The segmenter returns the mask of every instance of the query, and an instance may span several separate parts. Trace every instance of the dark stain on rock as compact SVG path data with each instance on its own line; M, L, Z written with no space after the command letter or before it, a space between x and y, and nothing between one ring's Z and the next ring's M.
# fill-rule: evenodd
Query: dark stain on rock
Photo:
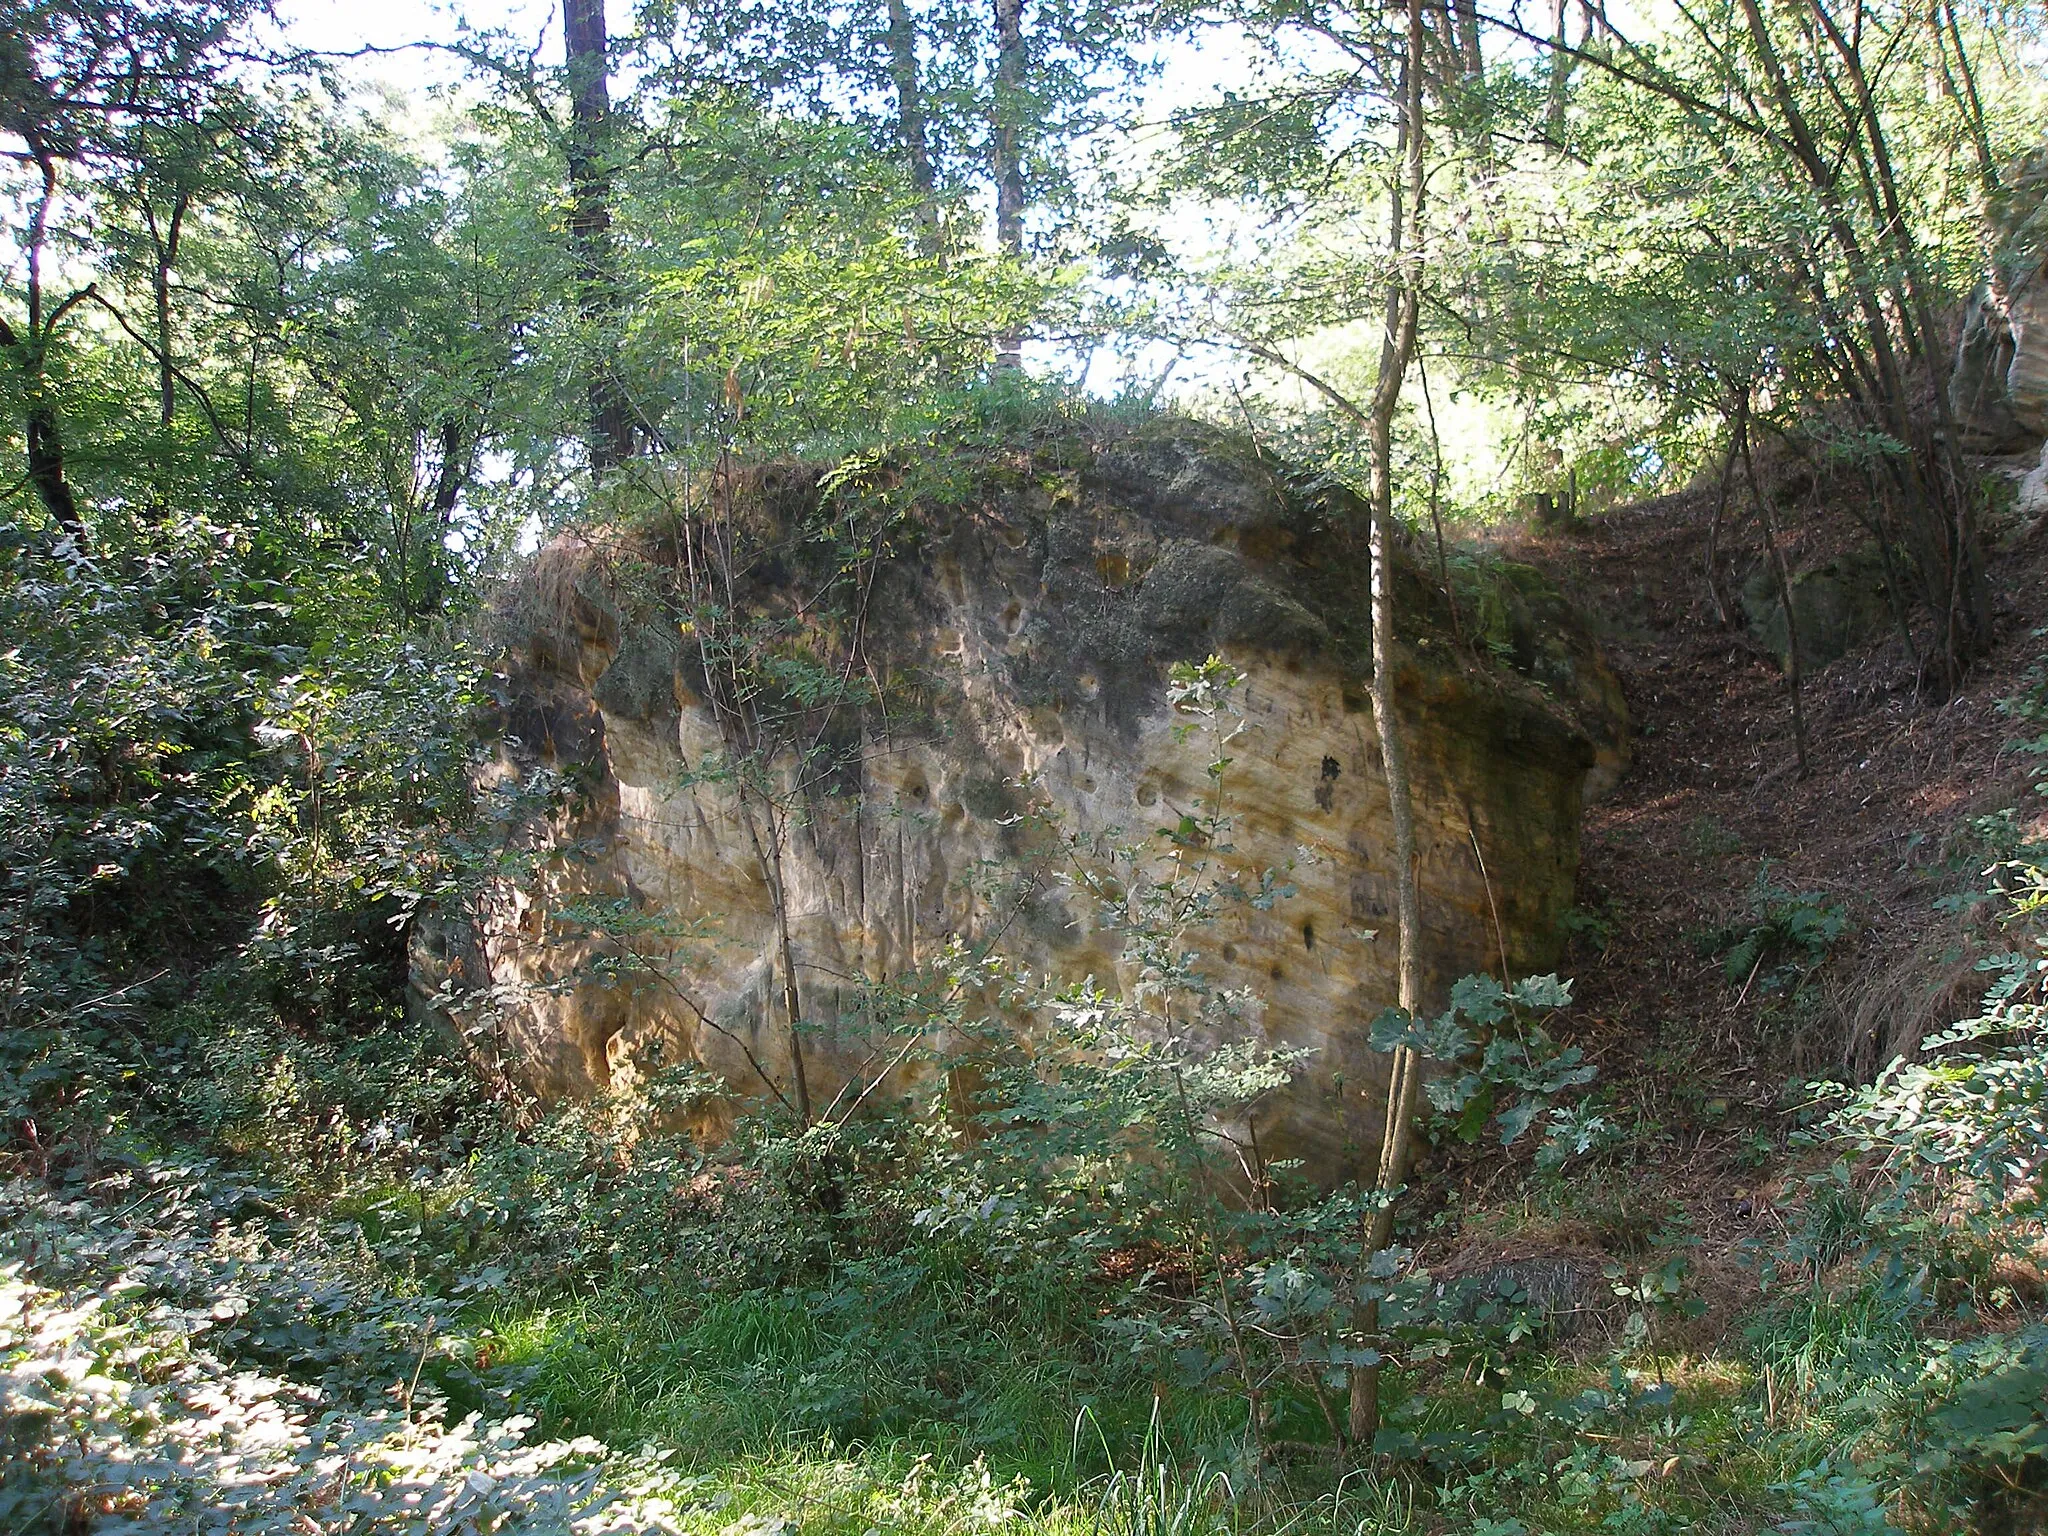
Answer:
M1321 810L1331 811L1334 801L1334 785L1341 773L1341 766L1336 758L1326 755L1321 760L1320 779L1314 791L1314 801Z

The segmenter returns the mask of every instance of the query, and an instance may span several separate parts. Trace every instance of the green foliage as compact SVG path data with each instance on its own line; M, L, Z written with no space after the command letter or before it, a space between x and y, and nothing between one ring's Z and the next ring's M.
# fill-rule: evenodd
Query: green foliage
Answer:
M388 1023L403 970L402 925L421 904L452 891L462 875L440 839L466 819L468 750L456 735L474 674L460 650L419 641L337 640L321 633L319 613L276 601L274 582L206 548L212 529L152 560L80 556L53 569L21 539L0 569L0 605L16 642L1 661L9 681L0 721L0 824L6 945L0 952L8 1136L30 1140L44 1159L69 1137L88 1155L111 1134L141 1128L146 1110L229 1085L245 1102L236 1110L187 1104L210 1130L264 1119L256 1100L322 1078L368 1110L381 1084L403 1105L448 1089L398 1066L350 1080L332 1056L350 1032ZM369 1048L405 1055L401 1035Z
M1434 1020L1411 1020L1397 1009L1384 1012L1373 1023L1370 1037L1375 1050L1390 1051L1405 1046L1449 1069L1425 1084L1438 1131L1469 1143L1478 1140L1491 1119L1496 1125L1501 1146L1509 1146L1540 1123L1543 1127L1537 1165L1551 1170L1604 1144L1609 1129L1604 1118L1578 1106L1558 1103L1563 1096L1592 1082L1597 1073L1577 1047L1559 1046L1536 1021L1570 1004L1569 985L1553 975L1523 979L1507 989L1488 976L1468 976L1453 986L1448 1009Z
M2031 757L2048 759L2048 665L2037 662L2026 671L2021 691L2000 701L2001 714L2019 723L2024 735L2010 744L2013 749ZM2036 793L2048 794L2048 777L2034 785ZM2042 639L2048 632L2034 631L2032 638Z
M532 1418L510 1412L502 1395L456 1418L448 1387L475 1394L475 1374L458 1369L459 1343L439 1331L451 1315L426 1298L395 1295L351 1274L327 1235L279 1221L264 1189L222 1181L210 1169L156 1166L146 1176L101 1186L90 1199L62 1199L14 1184L0 1194L6 1237L0 1268L0 1391L7 1405L8 1458L0 1468L0 1519L25 1535L69 1531L88 1519L97 1531L285 1532L302 1530L315 1513L363 1532L411 1532L423 1518L448 1528L650 1532L673 1506L632 1497L620 1480L645 1482L623 1467L603 1478L596 1441L531 1442Z
M2037 1498L2048 1447L2048 1420L2042 1416L2044 1343L2039 1324L2021 1310L2004 1266L2025 1259L2040 1227L2042 1167L2048 1166L2048 1041L2044 1043L2041 980L2048 962L2041 864L2031 854L1992 865L1984 899L2013 945L1979 962L1989 981L1981 1014L1923 1043L1916 1060L1896 1059L1872 1082L1852 1089L1816 1084L1828 1109L1816 1135L1840 1154L1831 1168L1808 1179L1803 1222L1786 1254L1810 1276L1760 1336L1763 1361L1821 1411L1860 1459L1853 1473L1820 1465L1788 1486L1820 1530L1884 1530L1891 1490L1911 1487L1922 1507L2018 1508ZM1829 1278L1846 1265L1856 1277L1853 1290L1831 1291ZM1959 1320L1970 1326L1961 1338L1948 1332Z
M774 1536L800 1523L950 1536L1003 1523L1157 1536L1292 1529L1665 1532L1741 1517L1822 1531L1890 1530L1894 1504L2028 1497L2043 1478L2044 1345L2010 1263L2043 1218L2042 860L2015 817L1974 829L1992 884L1969 899L2007 925L1983 1013L1828 1103L1818 1133L1839 1160L1811 1177L1753 1350L1767 1387L1702 1387L1674 1365L1700 1297L1699 1254L1617 1177L1571 1188L1577 1159L1664 1146L1552 1032L1564 982L1465 978L1436 1017L1375 1020L1370 1044L1426 1054L1431 1134L1455 1158L1534 1149L1532 1198L1572 1199L1619 1256L1599 1308L1616 1337L1553 1354L1562 1305L1511 1264L1432 1275L1406 1247L1360 1251L1382 1196L1317 1189L1260 1150L1258 1118L1303 1062L1263 1043L1263 998L1219 985L1205 955L1223 918L1285 905L1290 872L1239 868L1230 839L1236 676L1215 657L1169 679L1181 737L1210 743L1203 795L1171 824L1079 839L1020 787L1006 828L1032 867L989 905L1086 904L1118 975L1057 982L961 939L916 971L853 989L879 1055L917 1087L833 1104L734 1105L734 1086L672 1062L628 1096L548 1109L519 1100L406 1010L407 941L493 880L540 876L528 833L575 804L577 774L542 768L487 794L469 728L493 709L492 660L465 637L518 550L560 529L618 526L692 559L621 561L615 615L669 635L730 732L690 773L759 818L760 875L866 751L865 716L930 729L916 680L868 674L856 635L881 562L922 555L917 503L1031 476L1059 495L1078 418L1147 411L1163 379L1099 403L1059 380L988 367L992 341L1032 332L1081 353L1105 292L1112 330L1255 356L1313 399L1229 388L1260 440L1313 450L1314 538L1348 537L1360 410L1392 278L1420 288L1433 390L1397 412L1393 497L1414 524L1542 493L1597 504L1675 484L1713 457L1733 402L1822 465L1861 471L1934 610L1967 587L1967 506L1931 521L1886 486L1947 483L1942 446L1905 407L1943 374L1935 323L1979 277L1974 202L2005 150L2039 132L2038 101L1985 38L2033 17L1872 12L1888 63L1853 107L1819 8L1624 39L1609 22L1573 54L1447 30L1423 111L1446 156L1400 258L1358 230L1387 206L1399 16L1228 5L1260 80L1206 105L1174 101L1172 164L1135 189L1075 149L1144 73L1142 46L1212 14L1034 4L1019 58L995 59L981 10L642 6L617 60L599 242L569 172L565 79L479 34L464 45L493 84L423 147L254 45L255 6L148 2L8 6L0 75L10 252L0 312L0 624L0 1159L0 1392L7 1408L0 1518L11 1529L668 1529ZM1776 887L1763 870L1745 916L1710 940L1732 984L1796 1002L1847 926L1838 903ZM580 978L679 991L672 962L704 936L621 898L553 901L548 933L594 955ZM1185 190L1285 216L1190 280L1162 211ZM1517 644L1510 568L1442 556L1476 645ZM1376 1469L1337 1471L1348 1373L1393 1365ZM1013 149L1031 212L1022 250L984 251L975 204ZM743 496L758 465L789 457L837 464L806 497ZM614 391L644 451L607 466L591 452L593 400ZM1489 462L1445 466L1438 408L1499 433ZM1776 55L1824 150L1817 180L1770 85ZM710 1106L734 1124L715 1153L675 1129ZM2037 756L2041 686L2008 704ZM1731 853L1726 828L1699 826L1696 856ZM1912 379L1864 377L1895 345ZM1966 53L2004 102L1986 117ZM1608 912L1575 925L1604 950Z
M1795 993L1822 962L1847 925L1847 910L1820 893L1797 893L1772 882L1768 860L1761 864L1748 897L1748 916L1702 939L1703 951L1722 954L1724 977L1728 983L1762 995Z

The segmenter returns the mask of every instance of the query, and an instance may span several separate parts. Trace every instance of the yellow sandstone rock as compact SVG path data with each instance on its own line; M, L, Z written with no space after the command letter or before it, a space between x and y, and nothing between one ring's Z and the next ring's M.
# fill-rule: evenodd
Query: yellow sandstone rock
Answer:
M1171 662L1218 653L1244 674L1232 701L1245 720L1224 783L1231 853L1246 885L1271 868L1296 890L1266 910L1235 902L1199 941L1206 971L1255 998L1241 1028L1316 1052L1292 1087L1255 1111L1260 1150L1332 1183L1366 1166L1377 1136L1385 1061L1366 1046L1367 1025L1396 992L1389 815L1369 706L1362 512L1338 487L1284 477L1245 441L1180 422L1021 461L945 504L921 505L869 593L862 654L883 674L917 677L930 717L912 726L866 709L831 790L805 795L784 864L813 1098L821 1107L876 1070L860 985L931 960L954 935L1055 977L1131 985L1117 939L1073 893L1047 880L1013 913L987 895L1024 868L1018 811L1032 795L1049 802L1068 831L1149 839L1195 808L1217 743L1174 715L1163 686ZM493 989L495 1007L473 1000L460 1020L517 1075L550 1095L632 1086L656 1066L694 1059L741 1095L790 1081L772 902L730 783L695 778L726 749L693 685L688 643L634 618L619 574L637 559L668 559L643 535L557 541L501 606L507 621L500 777L551 767L581 778L582 810L521 833L557 853L533 880L496 889L471 921L424 929L415 957L415 995ZM1467 971L1529 973L1555 964L1576 875L1582 805L1622 769L1626 736L1619 690L1575 616L1535 571L1496 564L1461 582L1457 624L1436 584L1410 568L1400 584L1409 659L1399 681L1414 766L1426 969L1436 996ZM656 916L664 982L588 975L604 947L568 941L550 913L594 893ZM818 471L785 466L748 482L763 506L814 506ZM732 1108L705 1103L696 1128L717 1135Z

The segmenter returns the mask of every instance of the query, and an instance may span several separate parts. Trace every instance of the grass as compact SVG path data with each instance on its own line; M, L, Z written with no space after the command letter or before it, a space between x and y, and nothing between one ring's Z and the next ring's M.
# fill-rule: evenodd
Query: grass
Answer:
M1896 1359L1916 1341L1913 1312L1868 1284L1844 1293L1812 1288L1754 1320L1748 1334L1761 1371L1768 1372L1774 1389L1789 1392L1796 1401L1816 1409L1830 1407L1867 1384L1882 1361Z
M1002 1527L1016 1536L1515 1536L1769 1530L1823 1495L1854 1511L1871 1487L1838 1470L1816 1491L1791 1487L1877 1421L1870 1389L1915 1352L1915 1319L1873 1287L1802 1288L1718 1346L1657 1361L1588 1337L1406 1367L1389 1377L1389 1430L1410 1438L1400 1452L1344 1467L1323 1445L1313 1407L1275 1390L1264 1463L1248 1453L1243 1404L1225 1379L1183 1380L1168 1362L1143 1363L1096 1318L1106 1299L1089 1280L972 1279L935 1246L835 1262L747 1289L708 1289L693 1272L555 1290L497 1290L446 1324L475 1351L484 1386L449 1413L533 1414L547 1437L593 1436L614 1450L619 1477L652 1466L690 1536L958 1536ZM386 1203L381 1186L347 1207L358 1217Z
M1362 1536L1426 1533L1763 1531L1787 1514L1782 1487L1848 1428L1840 1385L1865 1349L1903 1348L1911 1330L1869 1296L1807 1297L1756 1322L1747 1349L1665 1361L1671 1396L1630 1411L1576 1420L1564 1405L1626 1379L1640 1392L1656 1379L1648 1360L1535 1355L1509 1379L1437 1379L1395 1418L1421 1448L1412 1459L1343 1469L1309 1447L1283 1449L1261 1469L1246 1454L1241 1407L1227 1391L1150 1382L1055 1318L1077 1298L1047 1298L1046 1317L992 1316L953 1332L920 1304L885 1326L853 1309L820 1306L816 1295L618 1288L557 1306L500 1313L487 1330L496 1365L552 1433L589 1433L616 1447L655 1447L687 1485L692 1529L707 1536L980 1531L1000 1523L1024 1536L1207 1536L1325 1532ZM1503 1411L1520 1392L1541 1411Z
M1088 1334L1035 1317L991 1318L988 1308L947 1313L918 1300L897 1310L894 1327L837 1294L755 1292L707 1296L677 1287L619 1287L549 1307L506 1309L490 1317L482 1331L490 1362L552 1431L593 1435L609 1444L672 1446L691 1466L768 1453L789 1445L906 1446L957 1465L980 1459L1007 1477L1072 1491L1144 1442L1155 1402L1168 1402L1164 1427L1176 1443L1226 1449L1242 1424L1242 1408L1213 1394L1155 1395L1153 1383Z

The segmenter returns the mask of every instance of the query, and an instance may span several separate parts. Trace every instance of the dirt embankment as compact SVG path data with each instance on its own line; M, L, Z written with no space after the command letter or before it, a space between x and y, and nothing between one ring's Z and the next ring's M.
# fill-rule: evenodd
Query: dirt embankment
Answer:
M1577 1001L1565 1028L1590 1055L1639 1141L1634 1168L1590 1230L1567 1218L1547 1235L1565 1246L1586 1239L1612 1251L1676 1216L1702 1240L1702 1265L1733 1289L1714 1308L1724 1326L1754 1293L1736 1245L1771 1234L1798 1172L1783 1150L1805 1080L1821 1075L1865 1078L1941 1024L1967 1016L1984 983L1973 964L1991 938L1981 919L1936 906L1942 895L1975 888L2001 837L2048 836L2048 802L2030 792L2044 765L2011 749L2020 725L2000 709L2048 653L2048 518L1992 526L1990 568L1997 609L1997 641L1947 701L1929 700L1906 640L1888 620L1804 678L1810 769L1797 772L1788 686L1777 657L1743 619L1739 593L1770 593L1756 527L1722 526L1722 593L1735 594L1733 624L1723 623L1706 576L1705 552L1715 499L1711 487L1616 510L1562 531L1520 531L1502 538L1503 552L1544 568L1596 623L1635 725L1634 764L1615 792L1588 811L1570 965ZM1750 922L1759 881L1842 909L1846 924L1807 984L1796 992L1729 978L1727 931ZM1789 559L1798 573L1852 568L1869 546L1848 487L1793 498L1784 513ZM1483 1206L1498 1174L1483 1162L1462 1172L1466 1201ZM1976 822L2020 807L2003 828Z

